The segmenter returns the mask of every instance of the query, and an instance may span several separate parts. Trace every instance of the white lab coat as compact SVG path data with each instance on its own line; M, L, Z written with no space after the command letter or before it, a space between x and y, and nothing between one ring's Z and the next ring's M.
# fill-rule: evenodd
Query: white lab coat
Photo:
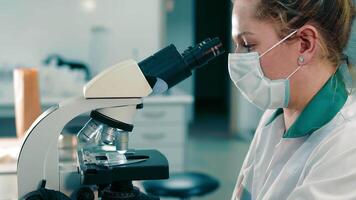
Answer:
M339 200L356 199L356 100L354 96L349 96L345 104L332 120L308 136L297 138L282 138L284 131L284 122L283 115L278 116L271 124L265 126L266 122L271 116L274 111L269 110L264 113L240 172L232 199L235 200L240 199L273 200L296 199L300 200L317 199L327 200L332 199Z

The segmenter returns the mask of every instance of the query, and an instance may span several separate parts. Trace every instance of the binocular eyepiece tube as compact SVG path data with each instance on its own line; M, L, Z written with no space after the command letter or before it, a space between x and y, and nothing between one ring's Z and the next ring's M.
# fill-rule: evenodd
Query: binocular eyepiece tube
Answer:
M139 63L139 67L145 76L150 85L153 89L153 93L162 93L184 80L192 75L192 71L205 65L217 57L223 54L225 51L221 42L219 38L211 39L209 38L195 46L187 48L181 55L174 45L170 45L151 56Z

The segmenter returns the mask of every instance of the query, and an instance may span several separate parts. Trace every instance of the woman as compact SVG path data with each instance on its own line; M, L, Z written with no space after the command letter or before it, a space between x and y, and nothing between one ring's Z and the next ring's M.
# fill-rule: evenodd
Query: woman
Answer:
M229 70L231 78L241 92L249 101L265 111L259 125L240 173L232 199L356 199L356 120L355 105L349 89L350 75L349 70L351 66L343 52L348 42L355 10L352 0L235 0L232 21L232 34L237 46L235 54L229 54Z

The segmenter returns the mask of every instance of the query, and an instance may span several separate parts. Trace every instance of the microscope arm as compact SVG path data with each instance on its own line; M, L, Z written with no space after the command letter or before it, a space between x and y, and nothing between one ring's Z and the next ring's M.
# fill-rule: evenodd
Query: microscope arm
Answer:
M142 98L147 96L152 93L152 89L141 70L137 62L133 60L128 60L119 63L107 69L96 76L85 85L83 89L83 94L86 99L101 99L106 98L112 99L133 97L136 98ZM114 122L124 123L132 127L133 123L134 114L136 111L136 105L129 107L129 106L113 108L104 108L96 109L94 112L101 115L107 117L108 121ZM121 128L120 126L115 128Z
M18 160L17 170L18 182L18 193L20 198L32 191L37 190L42 180L47 180L47 187L56 190L60 190L59 166L58 151L58 138L64 127L68 122L77 116L84 113L101 108L118 107L126 106L130 105L135 106L142 103L142 98L100 99L86 99L83 97L79 97L62 103L49 109L44 113L35 121L27 132L27 136L22 145Z
M151 88L136 62L132 60L128 60L117 64L109 68L95 77L83 89L84 96L66 101L49 109L40 116L32 125L28 130L19 155L17 169L18 177L18 193L20 198L28 193L39 188L40 183L45 179L47 183L45 187L59 191L61 186L60 183L58 145L58 138L64 127L67 123L77 116L81 114L93 111L109 119L112 125L127 126L132 129L133 119L136 112L137 105L142 104L142 97L146 97L152 92Z

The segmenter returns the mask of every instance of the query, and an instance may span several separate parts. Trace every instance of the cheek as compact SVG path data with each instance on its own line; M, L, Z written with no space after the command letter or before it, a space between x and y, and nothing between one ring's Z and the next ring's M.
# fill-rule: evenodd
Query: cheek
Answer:
M263 72L266 77L272 80L275 80L280 78L281 74L281 61L277 58L274 57L276 56L273 56L266 55L261 58L261 67Z
M297 66L294 64L293 59L294 55L292 54L290 49L284 48L277 48L279 49L275 51L272 50L272 51L261 58L261 67L265 76L270 79L273 80L283 79L285 78L295 70Z

